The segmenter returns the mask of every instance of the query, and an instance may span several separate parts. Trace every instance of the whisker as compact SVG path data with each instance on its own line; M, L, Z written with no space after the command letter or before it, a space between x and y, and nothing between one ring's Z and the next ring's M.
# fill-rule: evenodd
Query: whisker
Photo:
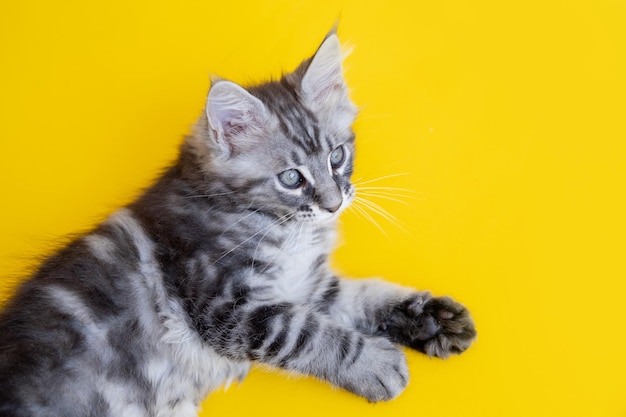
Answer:
M397 227L404 232L408 234L408 232L406 228L401 221L391 214L388 211L378 204L374 202L357 196L354 201L362 205L385 219Z
M354 186L360 190L370 190L395 192L411 194L418 194L418 192L412 189L405 188L399 187L374 186L368 186L364 187L358 186Z
M256 209L254 210L242 217L238 219L238 220L231 224L222 231L222 234L230 230L236 225L251 216L258 212L261 209Z
M397 218L390 213L380 205L372 201L365 198L359 197L358 196L354 199L366 207L373 210L375 213L379 214L383 217L390 221L397 221Z
M378 198L393 201L408 206L410 206L410 204L398 198L390 196L391 195L379 194L369 193L357 192L358 197L359 196L365 196L374 198ZM412 196L401 196L400 197L409 198Z
M260 272L263 273L267 270L278 255L292 238L296 230L302 226L297 223L295 227L290 231L287 237L283 242L279 248L266 264L264 268ZM257 245L253 258L253 266L257 251L263 239L267 234L266 232L263 236Z
M279 226L283 224L288 221L295 216L295 212L293 213L289 213L285 215L278 218L268 225L258 231L223 254L219 258L213 262L213 265L217 264L220 260L227 256L234 251L261 233L265 232L264 237L275 227Z
M353 210L355 214L359 215L360 216L367 221L371 222L385 237L389 238L388 234L387 233L381 225L368 213L361 207L356 204L352 204L354 205L349 206L349 210Z
M378 177L373 179L362 181L358 180L354 181L354 185L357 186L371 183L379 181L390 178L396 178L394 177L404 176L410 174L407 172L403 172L405 173L399 173L386 175L381 177Z
M229 192L224 192L212 194L205 194L197 195L185 196L184 198L190 199L193 198L202 198L220 196L227 195L235 193L237 191L227 191Z

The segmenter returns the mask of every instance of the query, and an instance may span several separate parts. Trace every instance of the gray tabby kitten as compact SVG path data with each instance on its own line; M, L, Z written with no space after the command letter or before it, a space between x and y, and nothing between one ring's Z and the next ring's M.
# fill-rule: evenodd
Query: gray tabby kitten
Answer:
M328 267L328 257L333 247L337 217L352 201L356 191L350 181L355 151L352 126L356 113L342 76L342 57L337 34L329 34L313 57L281 79L245 89L229 81L216 80L209 92L205 113L181 147L179 159L143 196L47 260L33 276L24 283L0 315L0 416L158 416L177 417L196 416L198 403L214 388L244 378L254 361L319 378L375 402L396 398L409 382L405 357L394 342L442 358L466 350L476 335L468 310L454 301L373 279L359 280L338 278Z

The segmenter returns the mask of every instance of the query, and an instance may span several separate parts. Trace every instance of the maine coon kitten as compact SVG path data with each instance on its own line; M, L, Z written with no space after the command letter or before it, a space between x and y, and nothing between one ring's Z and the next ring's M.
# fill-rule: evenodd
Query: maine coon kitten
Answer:
M333 247L336 218L350 203L356 191L350 181L355 150L351 126L356 114L343 79L340 45L336 33L329 34L313 57L281 79L245 89L229 81L217 80L210 89L205 113L183 144L177 162L140 198L47 260L30 280L26 281L0 315L0 416L195 416L198 403L214 388L243 378L254 360L321 379L373 401L389 400L399 395L409 381L405 358L394 342L441 358L467 349L476 334L467 310L455 301L372 279L359 280L338 278L329 268L327 258Z

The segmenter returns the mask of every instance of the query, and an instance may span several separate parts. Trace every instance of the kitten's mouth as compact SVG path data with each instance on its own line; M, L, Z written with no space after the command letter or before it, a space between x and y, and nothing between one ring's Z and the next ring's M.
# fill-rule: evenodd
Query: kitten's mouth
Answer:
M296 219L301 222L312 223L326 223L335 220L339 215L334 212L318 212L314 213L299 213L296 215Z
M309 208L306 210L299 211L296 215L296 220L303 222L307 222L328 223L336 221L348 206L352 203L353 195L349 195L343 199L340 205L332 210L317 208Z

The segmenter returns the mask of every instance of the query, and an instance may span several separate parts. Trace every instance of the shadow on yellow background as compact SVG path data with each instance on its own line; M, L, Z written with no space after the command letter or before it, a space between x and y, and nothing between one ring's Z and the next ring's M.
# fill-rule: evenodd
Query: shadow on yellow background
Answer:
M312 52L340 15L339 36L355 49L346 61L346 77L362 113L355 127L358 139L357 178L380 179L378 185L412 190L375 201L398 218L393 222L372 212L384 233L352 211L342 217L342 243L334 257L337 268L350 276L381 275L396 282L455 296L472 310L479 332L478 342L464 355L441 362L408 351L412 380L404 394L393 402L375 405L311 379L256 369L242 385L213 395L204 405L204 415L365 416L624 416L625 333L626 257L625 185L626 179L626 29L626 6L620 1L598 0L557 2L457 1L374 2L354 1L115 1L97 2L25 0L4 5L0 18L1 61L0 76L0 268L4 295L37 257L48 252L60 236L86 229L131 199L175 157L178 143L202 110L211 72L239 82L259 81L292 69Z

